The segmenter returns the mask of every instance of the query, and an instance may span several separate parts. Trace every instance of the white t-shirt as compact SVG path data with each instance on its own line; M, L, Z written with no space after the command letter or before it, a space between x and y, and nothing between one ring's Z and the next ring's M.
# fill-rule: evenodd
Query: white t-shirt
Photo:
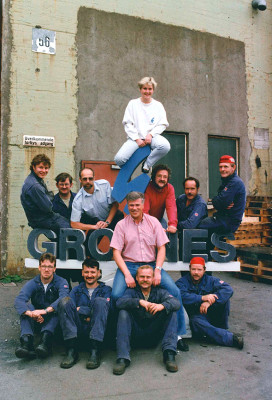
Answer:
M162 104L158 101L153 99L150 103L146 104L142 102L140 98L138 98L130 101L125 111L123 122L124 128L128 138L133 140L140 139L145 139L146 135L150 133L153 137L161 133L169 126L165 110Z

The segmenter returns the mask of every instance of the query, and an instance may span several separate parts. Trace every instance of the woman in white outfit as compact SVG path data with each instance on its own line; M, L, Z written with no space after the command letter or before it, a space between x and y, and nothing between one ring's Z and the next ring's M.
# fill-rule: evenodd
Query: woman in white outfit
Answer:
M150 154L142 165L142 170L144 173L148 173L151 167L160 159L170 151L170 143L161 134L169 125L167 119L165 110L162 104L152 98L153 93L157 85L153 77L144 77L137 83L140 90L141 97L130 101L125 111L123 122L124 128L127 135L127 140L122 146L116 155L114 159L117 165L121 166L126 163L135 151L140 147L150 145L151 149L151 153Z

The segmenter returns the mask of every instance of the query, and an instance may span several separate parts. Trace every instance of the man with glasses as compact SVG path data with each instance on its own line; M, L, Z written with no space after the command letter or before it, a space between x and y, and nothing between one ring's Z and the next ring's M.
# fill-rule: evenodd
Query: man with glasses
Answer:
M111 197L112 190L109 182L103 179L95 181L94 178L94 171L90 168L83 168L79 174L79 179L82 186L75 198L72 205L71 222L71 227L75 229L80 229L86 231L91 231L105 228L114 229L117 222L123 218L123 213L118 210L119 204Z
M61 215L70 221L70 218L72 210L72 204L74 199L76 195L71 189L73 185L73 179L71 175L64 172L57 175L55 179L58 192L54 197L53 202L53 211Z
M49 253L45 253L40 257L39 264L39 268L40 274L26 283L15 300L15 308L20 316L20 323L21 329L20 344L15 351L15 355L19 358L33 359L37 356L41 358L47 357L51 350L53 335L58 323L58 319L56 311L59 300L64 297L68 296L69 292L67 281L61 277L55 275L56 267L56 260L55 256ZM41 340L35 351L33 345L34 331L41 331Z

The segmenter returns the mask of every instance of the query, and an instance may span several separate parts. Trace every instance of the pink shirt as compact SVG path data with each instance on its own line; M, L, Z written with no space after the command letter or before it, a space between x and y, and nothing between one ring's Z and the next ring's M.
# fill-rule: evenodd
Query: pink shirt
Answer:
M151 262L156 260L156 249L161 246L169 242L168 238L159 221L154 217L143 213L143 220L137 224L136 224L130 215L126 216L123 220L119 221L116 225L110 245L111 247L120 251L124 261L137 262Z

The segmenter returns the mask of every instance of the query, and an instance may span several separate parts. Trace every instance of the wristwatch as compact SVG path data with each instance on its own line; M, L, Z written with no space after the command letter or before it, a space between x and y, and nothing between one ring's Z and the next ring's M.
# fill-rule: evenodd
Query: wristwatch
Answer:
M109 221L105 221L108 226L110 223Z
M157 269L161 271L162 269L162 267L158 266L156 266L155 269Z

